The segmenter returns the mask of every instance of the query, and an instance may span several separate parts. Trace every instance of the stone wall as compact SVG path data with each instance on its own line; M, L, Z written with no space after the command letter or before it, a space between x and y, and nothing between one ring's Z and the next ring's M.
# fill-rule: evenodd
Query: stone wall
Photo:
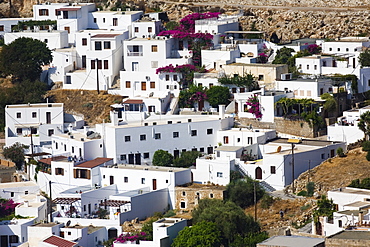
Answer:
M252 125L253 128L270 129L274 129L278 132L299 136L306 138L310 138L318 136L317 135L317 134L309 125L306 121L295 121L287 120L281 117L275 117L275 123L261 122L254 119L244 118L240 118L239 121L241 125L248 126Z
M351 247L359 247L370 246L370 240L368 239L343 239L331 238L327 238L325 241L325 246L328 247L344 247L342 246Z
M190 212L197 206L200 199L210 198L211 199L224 199L224 193L225 187L220 186L195 185L197 186L183 187L175 187L175 195L176 199L175 208L178 210ZM182 201L184 203L181 205Z

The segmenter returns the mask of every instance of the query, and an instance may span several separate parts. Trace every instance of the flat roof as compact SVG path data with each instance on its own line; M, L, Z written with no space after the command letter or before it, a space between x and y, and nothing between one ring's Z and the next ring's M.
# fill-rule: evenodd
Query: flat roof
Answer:
M7 105L6 108L30 108L34 107L32 108L47 107L63 107L63 103L39 103L37 104L23 104L11 105Z
M68 158L65 156L55 156L55 157L40 159L39 162L46 164L51 165L51 161L56 161L65 160Z
M220 146L215 149L217 151L222 151L233 152L237 151L244 148L242 147L244 146Z
M302 142L296 145L316 146L320 147L324 147L328 145L332 145L334 143L341 143L339 142L328 141L322 140L316 140L306 139L302 139ZM268 142L268 143L285 144L289 144L289 145L291 144L287 142L288 140L288 138L277 138Z
M251 64L243 63L230 63L232 64L223 65L226 66L239 66L256 67L277 67L286 66L286 64L259 64L255 63Z
M369 240L370 242L370 231L343 231L329 237L327 238L332 239L356 239Z
M126 169L137 170L150 171L169 172L175 172L189 170L186 168L166 167L156 166L135 165L128 165L130 164L120 165L120 164L116 166L120 169ZM113 168L106 168L109 169L115 169Z
M114 160L111 158L96 158L93 160L87 161L79 164L74 167L92 168L99 166L109 161Z
M349 187L345 187L343 188L336 189L334 190L329 191L331 192L335 192L346 193L355 194L366 195L370 196L370 190L354 188Z
M354 215L352 216L358 216L360 211L361 210L342 210L344 211L339 211L336 213L350 216Z
M0 183L0 189L8 188L19 187L37 186L38 186L35 182L29 181L25 181L27 182L14 182L4 183Z
M325 242L325 238L315 238L300 236L274 236L262 242L257 244L258 247L258 245L267 246L272 246L277 247L275 246L284 247L289 247L306 246L308 247L317 245Z
M370 203L365 201L358 201L351 203L343 205L345 206L354 207L365 208L370 207Z

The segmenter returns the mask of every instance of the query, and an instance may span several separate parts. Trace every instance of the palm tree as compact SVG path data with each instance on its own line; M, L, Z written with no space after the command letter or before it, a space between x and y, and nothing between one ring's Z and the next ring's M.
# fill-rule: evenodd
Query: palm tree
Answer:
M360 120L358 124L359 129L364 132L365 136L365 140L369 140L370 134L370 111L368 111L360 115Z

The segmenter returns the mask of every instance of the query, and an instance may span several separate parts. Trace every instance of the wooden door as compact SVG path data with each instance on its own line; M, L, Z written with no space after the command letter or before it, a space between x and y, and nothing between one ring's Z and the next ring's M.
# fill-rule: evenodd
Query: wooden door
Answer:
M156 179L153 179L152 182L153 190L156 190L157 188L157 184Z

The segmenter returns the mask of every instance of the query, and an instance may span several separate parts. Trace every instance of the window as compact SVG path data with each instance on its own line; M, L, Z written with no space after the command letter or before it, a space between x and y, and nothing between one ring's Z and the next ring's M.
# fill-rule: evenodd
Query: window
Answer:
M148 153L143 153L143 158L145 159L149 159L149 153L147 152Z
M309 65L307 63L307 71L309 69Z
M153 81L150 82L150 87L151 89L155 89L155 82Z
M48 132L48 136L52 136L54 133L54 129L49 129Z
M349 48L346 48L346 52L350 51L349 50Z
M21 118L21 112L17 112L16 114L16 118Z
M124 177L124 183L128 183L128 177Z
M337 48L338 53L340 50L340 48Z
M48 39L44 39L44 43L48 43Z
M0 31L4 31L4 25L0 25Z
M72 153L74 153L74 147L72 145Z
M264 75L259 75L258 77L258 81L264 81Z
M47 9L39 9L39 15L42 16L48 16L49 14L49 10Z
M214 195L212 193L208 196L211 198L214 198Z
M332 48L330 46L329 51L332 51Z
M69 35L70 31L70 27L66 26L65 28L64 26L64 30L66 30Z
M58 175L64 175L64 169L62 168L55 168L55 174Z
M86 68L86 55L82 55L81 59L82 57L82 68Z
M19 237L16 235L10 235L9 238L9 242L12 243L18 243L19 241Z
M148 27L148 33L151 33L152 31L152 27Z
M86 205L84 205L84 211L86 211ZM71 232L67 232L68 235L71 235Z
M97 21L96 17L95 19L94 17L93 22L96 23Z
M184 190L182 193L182 196L185 196L186 194L186 192Z
M151 61L151 68L158 68L158 61Z
M325 154L323 152L321 155L321 159L325 159Z
M131 82L130 81L126 81L126 88L131 88Z
M36 118L37 116L37 112L32 112L32 118Z
M105 18L103 18L103 23L105 23Z
M141 178L141 184L145 184L145 178Z
M158 52L158 46L156 45L152 45L151 47L151 51L154 52Z
M71 76L66 76L66 84L71 84Z
M17 128L16 131L18 135L22 135L22 128Z
M342 220L338 220L338 227L342 227Z
M90 179L90 170L84 169L74 169L73 172L74 174L74 178L77 178Z
M135 27L134 30L134 32L139 32L139 27Z
M179 136L179 132L173 132L173 138L178 138Z
M155 133L155 139L161 139L161 133Z
M125 142L130 142L131 141L131 137L129 136L125 136Z
M108 60L104 60L104 69L109 69L108 62Z
M37 134L37 128L35 128L31 127L31 134Z
M111 49L111 42L109 41L104 41L104 49Z
M331 150L330 151L330 156L331 158L335 156L335 150L333 149Z
M253 144L253 138L252 137L248 137L248 144Z
M169 75L165 75L165 80L168 81L170 80L170 76Z
M102 45L101 41L95 41L95 50L102 50Z
M183 201L181 201L180 204L180 208L184 209L185 207L186 209L186 203Z
M143 81L141 83L141 89L142 91L146 91L146 83L147 82Z
M121 155L120 154L120 159L121 161L125 161L127 159L125 154Z
M228 136L224 136L223 139L224 144L228 144L229 143L229 139Z
M270 166L270 173L272 174L276 174L276 167L274 166Z
M25 195L28 195L28 191L25 191Z
M197 136L197 130L191 130L191 136Z
M11 195L9 196L14 197L14 192L11 192Z
M217 177L222 178L223 177L223 173L221 172L217 172Z
M213 129L207 129L207 135L213 134Z
M102 69L102 60L98 60L97 63L97 65L98 69Z
M82 38L82 46L87 46L87 38Z
M166 180L166 183L170 182L168 181L170 180Z
M173 75L173 80L175 81L179 80L178 79L177 75Z
M143 134L141 135L140 136L140 141L145 141L146 140L146 136L147 135Z
M118 26L118 19L117 18L113 18L113 26Z
M314 65L314 70L317 70L317 65Z
M236 93L236 88L234 86L232 89L232 93Z

